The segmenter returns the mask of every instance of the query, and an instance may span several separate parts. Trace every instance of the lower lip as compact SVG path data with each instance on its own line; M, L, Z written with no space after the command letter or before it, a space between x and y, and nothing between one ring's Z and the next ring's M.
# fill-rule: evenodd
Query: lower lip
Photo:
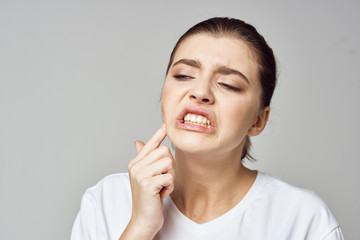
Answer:
M177 120L176 125L178 128L192 131L208 133L211 133L215 131L215 127L212 126L209 128L198 125L197 125L186 123L185 124L183 120Z

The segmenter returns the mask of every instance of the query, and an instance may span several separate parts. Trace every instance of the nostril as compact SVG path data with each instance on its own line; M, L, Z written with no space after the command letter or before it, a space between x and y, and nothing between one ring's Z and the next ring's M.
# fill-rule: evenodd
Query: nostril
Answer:
M197 96L196 94L193 94L189 95L189 98L194 101L199 102L205 103L207 104L213 101L213 99L209 97L202 95L204 96L199 96L201 95Z

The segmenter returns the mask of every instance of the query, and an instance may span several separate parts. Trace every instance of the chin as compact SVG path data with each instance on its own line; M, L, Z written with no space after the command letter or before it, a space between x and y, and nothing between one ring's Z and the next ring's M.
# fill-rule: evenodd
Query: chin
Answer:
M199 133L195 132L190 132L180 133L174 132L174 134L171 134L171 131L167 133L170 140L174 145L176 149L184 152L196 154L208 154L212 151L214 150L214 146L211 146L210 142L208 142L205 136Z
M184 144L178 145L173 144L175 145L175 149L176 151L180 151L186 154L197 155L211 155L211 152L215 149L208 149L201 146L187 145Z

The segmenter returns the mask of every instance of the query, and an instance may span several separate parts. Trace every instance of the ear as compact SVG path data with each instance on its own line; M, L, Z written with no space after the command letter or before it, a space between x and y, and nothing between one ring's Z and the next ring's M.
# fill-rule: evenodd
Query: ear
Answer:
M256 136L260 134L262 132L266 125L269 117L270 112L270 108L271 107L267 106L259 113L254 123L249 130L247 134L249 136Z

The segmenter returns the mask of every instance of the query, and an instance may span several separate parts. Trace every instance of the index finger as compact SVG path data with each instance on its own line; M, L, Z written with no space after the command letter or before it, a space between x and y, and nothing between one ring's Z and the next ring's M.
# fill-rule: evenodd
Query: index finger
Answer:
M158 148L167 135L166 130L166 126L164 122L161 126L155 133L146 143L140 152L138 156L141 159L152 151Z

